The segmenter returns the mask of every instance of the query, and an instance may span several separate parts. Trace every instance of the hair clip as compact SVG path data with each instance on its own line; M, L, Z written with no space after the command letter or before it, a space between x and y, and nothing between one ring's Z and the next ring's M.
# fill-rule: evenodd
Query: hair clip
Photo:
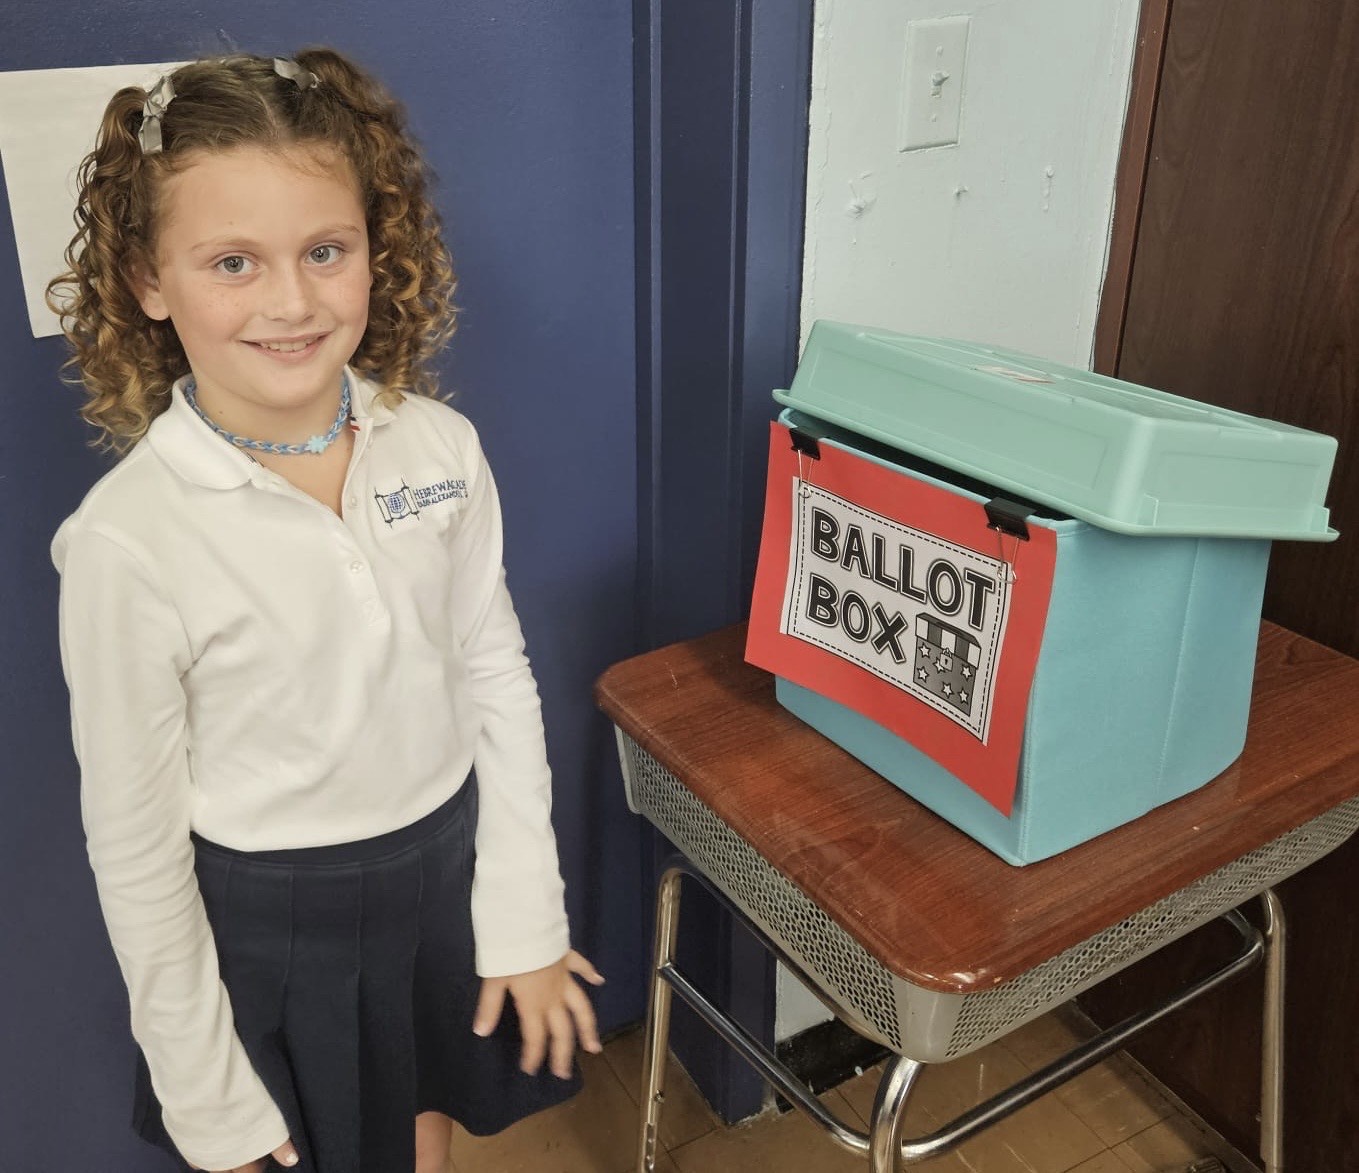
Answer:
M281 77L294 82L300 90L307 90L315 88L320 84L319 78L313 73L305 69L293 60L281 58L273 58L273 66L275 73Z
M139 142L144 155L159 153L163 148L162 120L167 108L176 96L170 75L163 75L148 94L142 109L142 123L138 133Z

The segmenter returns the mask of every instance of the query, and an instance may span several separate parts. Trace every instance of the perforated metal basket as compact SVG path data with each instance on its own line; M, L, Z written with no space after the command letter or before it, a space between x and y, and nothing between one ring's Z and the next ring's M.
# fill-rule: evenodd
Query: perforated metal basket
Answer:
M1328 853L1359 829L1359 799L1353 799L1223 867L1004 984L982 992L962 995L925 990L894 976L632 739L617 731L629 805L666 835L696 866L815 979L846 1020L893 1051L924 1062L941 1062L976 1050L1087 989L1172 940L1204 924Z

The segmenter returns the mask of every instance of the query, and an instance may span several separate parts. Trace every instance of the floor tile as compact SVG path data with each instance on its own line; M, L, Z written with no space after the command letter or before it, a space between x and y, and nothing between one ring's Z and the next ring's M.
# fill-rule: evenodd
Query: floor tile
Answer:
M1020 1027L1003 1038L1002 1043L1028 1070L1033 1071L1045 1066L1065 1053L1087 1037L1075 1029L1056 1013L1049 1013Z
M658 1150L656 1155L655 1166L656 1173L680 1173L679 1168L675 1163L673 1157L663 1150ZM635 1173L636 1167L636 1160L635 1155L619 1173Z
M1096 1137L1079 1120L1064 1111L1045 1110L1039 1105L1025 1110L961 1146L957 1151L958 1157L971 1173L1065 1173L1091 1157L1106 1151Z
M1053 1094L1097 1135L1105 1145L1111 1147L1174 1113L1174 1107L1122 1058L1115 1056L1061 1086ZM1005 1037L1001 1042L1030 1071L1046 1066L1086 1037L1057 1014L1048 1014Z
M964 1165L976 1173L1063 1173L1106 1149L1096 1134L1054 1096L1047 1096L961 1146L957 1152ZM908 1104L907 1135L919 1136L943 1125L987 1097L1007 1087L1026 1074L1027 1068L1005 1048L996 1044L951 1063L926 1067ZM871 1111L874 1083L867 1078L845 1085L843 1093L861 1115Z
M1166 1119L1127 1140L1112 1150L1135 1173L1181 1173L1187 1165L1211 1155L1211 1147L1199 1130L1185 1118L1177 1115Z
M661 1143L667 1149L672 1149L696 1139L720 1126L721 1121L708 1105L687 1074L671 1053L665 1077L665 1099L661 1115ZM634 1103L638 1103L643 1093L641 1082L644 1046L644 1031L637 1029L609 1041L605 1046L604 1057Z
M1054 1092L1055 1097L1079 1118L1110 1148L1173 1114L1175 1110L1169 1101L1152 1087L1123 1059L1115 1057L1077 1077Z
M455 1173L607 1173L625 1173L635 1167L637 1110L603 1056L580 1054L585 1087L572 1101L535 1115L494 1136L483 1138L473 1137L455 1126L451 1152Z
M870 1122L874 1103L884 1066L879 1064L836 1088L850 1106L865 1129ZM918 1092L918 1087L908 1100L904 1132L907 1137L919 1137L933 1130L937 1125L936 1119L927 1113Z
M865 1159L839 1148L810 1121L795 1110L781 1115L767 1114L750 1123L716 1131L672 1151L679 1173L863 1173L866 1167ZM969 1173L968 1168L953 1155L909 1167L924 1173ZM834 1111L848 1116L850 1108L834 1091L821 1098Z
M1075 1167L1070 1173L1129 1173L1130 1167L1117 1155L1112 1151L1106 1151Z

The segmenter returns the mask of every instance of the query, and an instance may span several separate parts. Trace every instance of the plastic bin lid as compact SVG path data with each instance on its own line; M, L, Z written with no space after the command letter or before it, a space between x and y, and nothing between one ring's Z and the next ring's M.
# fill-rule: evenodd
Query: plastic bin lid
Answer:
M1003 349L820 321L813 326L791 388L773 392L777 402L1116 532L1162 536L1201 535L1327 541L1335 538L1324 503L1337 445L1334 438Z

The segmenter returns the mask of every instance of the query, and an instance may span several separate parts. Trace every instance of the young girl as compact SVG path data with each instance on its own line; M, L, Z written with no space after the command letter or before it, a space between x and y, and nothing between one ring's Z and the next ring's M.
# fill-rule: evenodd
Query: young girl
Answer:
M451 1118L483 1135L574 1092L573 1048L600 1049L592 1009L576 978L603 980L568 944L538 697L504 579L498 495L471 424L435 398L427 361L452 331L452 271L426 191L426 172L395 102L337 52L313 49L292 60L236 56L184 65L147 92L125 88L112 99L82 174L69 272L52 284L89 400L82 413L124 457L58 531L52 551L61 576L61 633L89 854L140 1047L134 1126L195 1169L260 1171L273 1162L328 1173L425 1173L446 1168Z

